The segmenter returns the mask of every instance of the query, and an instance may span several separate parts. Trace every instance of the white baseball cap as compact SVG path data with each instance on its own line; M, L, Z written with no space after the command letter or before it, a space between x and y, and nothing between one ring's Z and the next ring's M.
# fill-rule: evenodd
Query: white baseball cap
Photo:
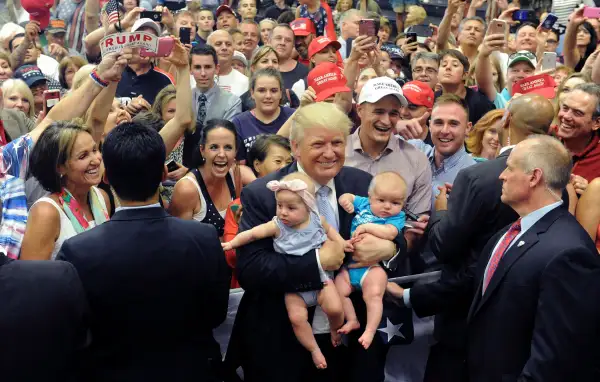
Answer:
M141 18L137 20L136 20L131 29L132 33L140 29L145 27L149 27L151 28L156 32L157 36L161 36L161 29L159 25L155 22L149 18Z
M365 102L372 103L377 102L384 97L390 95L394 95L400 101L401 105L405 106L408 104L407 100L404 96L400 85L392 79L388 77L378 77L369 80L363 87L359 96L358 104L361 104Z
M248 62L245 56L242 52L235 50L233 56L232 60L237 60L244 64L244 65L247 69L248 65Z

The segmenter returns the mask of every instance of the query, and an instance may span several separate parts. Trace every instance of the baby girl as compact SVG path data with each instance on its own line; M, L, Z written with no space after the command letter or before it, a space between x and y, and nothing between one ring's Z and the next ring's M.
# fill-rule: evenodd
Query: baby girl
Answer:
M320 248L327 239L338 242L342 248L349 246L334 228L328 225L324 218L320 217L317 208L315 198L315 187L311 180L306 175L299 173L293 173L286 176L280 181L272 181L267 183L267 188L275 192L275 196L277 203L276 216L269 222L240 233L232 241L222 244L224 250L234 249L254 241L265 238L272 237L275 251L290 255L301 256L311 250ZM324 284L323 289L314 291L286 294L285 299L286 308L295 334L299 342L311 353L314 364L319 370L327 367L326 361L315 339L310 325L307 320L307 306L319 305L327 316L329 320L333 345L338 346L341 342L341 335L338 330L344 322L343 311L340 297L332 280L328 279Z

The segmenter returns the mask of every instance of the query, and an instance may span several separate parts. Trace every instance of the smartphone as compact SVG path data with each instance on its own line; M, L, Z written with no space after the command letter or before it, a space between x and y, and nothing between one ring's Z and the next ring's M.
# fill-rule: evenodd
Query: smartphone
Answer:
M427 25L414 25L410 27L409 26L408 32L413 32L417 34L417 36L422 37L430 37L434 34L432 28Z
M154 21L155 22L160 23L162 19L162 13L157 11L142 11L140 14L140 18L148 18Z
M594 7L589 7L585 6L584 9L583 16L589 18L600 18L600 8Z
M179 36L181 43L185 45L187 44L191 44L191 28L185 27L181 27L179 30Z
M517 10L514 12L512 17L514 21L519 21L524 22L531 21L535 19L535 12L532 10Z
M417 42L417 33L413 32L407 32L406 35L406 44L409 44Z
M505 40L509 40L508 39L509 28L508 25L504 20L494 19L490 22L486 35L500 34L504 34L505 38Z
M374 19L364 19L359 21L359 35L373 36L377 36L377 32Z
M553 52L544 52L543 56L542 65L542 70L548 70L555 69L557 64L557 53Z
M551 30L558 19L557 16L551 13L548 13L545 18L541 23L541 28L547 30Z
M171 161L167 163L167 168L169 172L172 172L178 169L179 169L180 166L173 160L171 160Z
M60 100L60 90L47 90L43 92L44 108L44 112L46 116L50 111Z
M171 53L174 46L174 39L171 37L160 37L158 43L158 51L155 53L142 48L140 51L140 57L168 57Z

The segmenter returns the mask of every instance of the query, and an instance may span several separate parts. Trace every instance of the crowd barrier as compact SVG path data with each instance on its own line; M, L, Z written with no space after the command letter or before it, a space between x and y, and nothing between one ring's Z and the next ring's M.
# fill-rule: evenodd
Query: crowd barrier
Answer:
M423 380L425 367L430 347L433 343L432 335L433 331L433 317L429 317L422 319L418 318L413 313L414 339L412 343L408 345L404 345L392 346L389 351L386 366L386 382L419 382ZM215 330L214 335L221 347L222 354L226 353L238 306L243 295L243 289L239 288L230 290L227 318L224 323ZM398 277L389 280L401 285L407 283L426 283L435 281L439 276L439 271L427 273Z

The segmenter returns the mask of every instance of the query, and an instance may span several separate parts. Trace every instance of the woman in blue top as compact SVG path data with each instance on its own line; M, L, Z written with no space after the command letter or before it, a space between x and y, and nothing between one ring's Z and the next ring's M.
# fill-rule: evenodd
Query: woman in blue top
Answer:
M247 153L257 136L261 134L276 134L282 126L295 111L288 107L280 106L283 88L283 81L280 73L276 69L270 68L265 68L257 71L253 74L250 83L250 87L251 95L255 102L255 108L237 115L232 120L233 124L235 125L238 137L238 148L237 160L246 160Z

